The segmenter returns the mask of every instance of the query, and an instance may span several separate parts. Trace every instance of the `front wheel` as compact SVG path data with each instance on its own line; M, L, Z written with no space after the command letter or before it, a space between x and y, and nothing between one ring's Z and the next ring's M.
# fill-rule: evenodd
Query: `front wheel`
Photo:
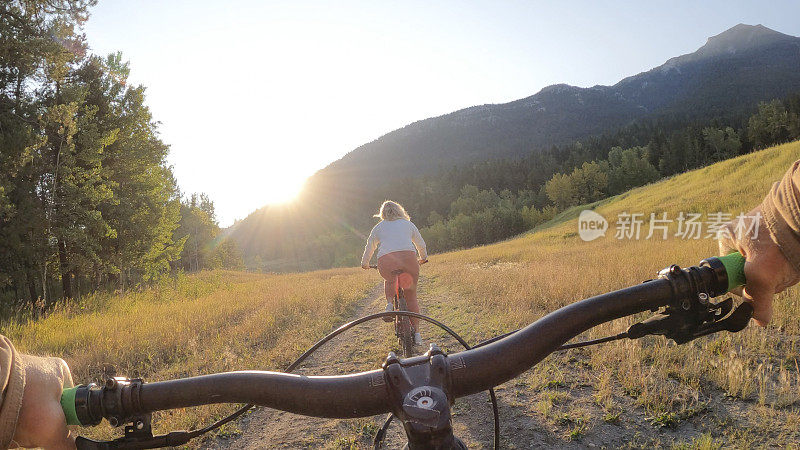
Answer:
M407 316L396 316L396 332L398 339L398 345L402 352L404 358L408 358L414 355L414 331L410 318ZM396 299L396 307L398 311L408 311L407 305L401 289L400 294Z
M414 356L414 331L410 323L408 323L405 332L403 332L399 338L399 343L403 353L403 357L408 358ZM408 321L408 319L405 320Z

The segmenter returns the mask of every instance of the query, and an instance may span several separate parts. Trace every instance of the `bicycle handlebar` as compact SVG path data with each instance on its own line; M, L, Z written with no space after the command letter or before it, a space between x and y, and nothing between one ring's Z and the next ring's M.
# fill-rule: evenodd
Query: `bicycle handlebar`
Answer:
M382 370L339 376L307 376L265 371L239 371L142 384L140 393L143 411L153 411L218 403L223 399L225 403L250 403L305 415L332 418L350 418L370 416L390 411Z
M113 398L103 398L102 388L84 385L64 390L61 402L69 424L95 425L104 417L114 424L135 414L215 403L249 403L305 415L332 418L350 418L370 416L391 411L391 400L385 372L381 369L342 376L306 376L264 371L239 371L148 383L138 380L114 390ZM486 390L514 378L540 361L570 339L599 324L638 313L666 306L691 310L688 299L700 300L721 295L744 283L744 257L735 254L703 260L698 267L683 269L673 265L659 273L659 278L635 286L596 296L562 307L513 334L487 345L448 356L451 392L455 398ZM398 362L406 368L427 360L428 356L418 356ZM128 382L111 379L110 384Z

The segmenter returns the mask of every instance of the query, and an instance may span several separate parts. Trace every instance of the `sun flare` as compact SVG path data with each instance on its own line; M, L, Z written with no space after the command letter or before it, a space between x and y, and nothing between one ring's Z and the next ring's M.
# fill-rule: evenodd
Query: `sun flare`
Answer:
M307 178L306 176L299 175L295 173L275 171L260 183L263 187L263 191L258 194L259 202L266 204L279 204L288 203L296 199L302 188Z

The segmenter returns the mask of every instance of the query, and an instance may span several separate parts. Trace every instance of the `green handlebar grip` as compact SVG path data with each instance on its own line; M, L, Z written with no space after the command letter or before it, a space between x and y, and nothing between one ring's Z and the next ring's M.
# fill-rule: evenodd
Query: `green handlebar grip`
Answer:
M68 425L84 425L78 420L75 404L76 390L77 392L78 387L71 387L63 390L60 401L62 409L65 415L66 419Z
M718 257L718 258L722 263L726 270L728 278L728 292L738 287L746 284L746 280L744 272L745 258L738 252L734 252L727 255Z

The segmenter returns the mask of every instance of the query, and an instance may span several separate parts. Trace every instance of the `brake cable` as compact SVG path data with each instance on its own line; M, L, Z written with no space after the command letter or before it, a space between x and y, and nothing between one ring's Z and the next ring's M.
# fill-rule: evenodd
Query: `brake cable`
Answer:
M459 342L467 350L486 344L482 343L472 347L456 332L439 321L428 316L408 311L386 311L365 316L342 325L319 340L287 367L284 373L291 373L305 360L321 347L338 335L359 324L384 317L401 316L415 317L424 320L441 328ZM201 435L214 430L246 413L256 406L252 404L247 404L228 416L204 428L190 432L186 432L187 441ZM494 448L499 448L499 411L495 393L493 387L489 392L494 418ZM394 415L390 413L375 437L374 446L377 450L385 437L386 432L393 419Z
M377 317L367 316L343 325L327 335L316 343L288 366L285 372L290 373L314 352L337 335L356 325L382 316L378 315ZM427 320L442 328L454 337L467 350L481 347L516 333L519 329L503 334L481 342L471 347L456 333L452 329L429 317L423 316ZM256 405L247 404L232 414L202 429L190 433L194 435L190 439L214 430L246 413ZM555 351L560 351L600 344L629 337L627 332L623 332L616 335L569 344L562 345ZM490 394L495 418L495 448L499 448L498 438L499 434L499 427L498 410L493 389ZM393 419L394 415L390 413L376 436L376 442L382 441L389 426Z
M368 315L344 324L321 339L294 361L287 369L289 372L293 370L316 350L336 336L355 326L368 321L386 317L403 316L418 318L428 322L437 326L446 332L455 339L467 350L472 348L460 335L450 328L439 321L428 316L408 311L387 311ZM494 426L494 448L499 448L500 431L499 416L499 410L497 404L496 395L493 388L489 388L489 395L492 406ZM374 448L378 449L385 436L387 430L393 419L394 415L390 413L381 428L376 435L374 441Z
M631 325L627 331L613 335L560 346L554 351L561 351L605 343L626 338L636 339L649 335L663 335L681 344L705 335L724 330L737 332L746 327L752 315L752 306L746 302L733 309L730 297L718 303L707 303L705 310L691 314L698 316L705 314L701 321L695 320L694 330L679 329L679 325L685 322L687 313L672 309L668 307L661 313L646 320ZM355 326L368 321L389 316L405 315L422 319L439 327L456 339L465 349L478 348L492 343L516 333L519 329L488 339L470 347L463 338L450 328L433 318L408 311L392 311L369 315L344 324L317 342L287 367L286 373L290 373L317 350L336 336ZM205 428L188 433L188 440L213 430L237 418L255 406L249 403L232 414ZM499 449L499 414L494 389L489 389L494 417L494 447ZM391 412L375 437L375 448L377 449L393 419Z

